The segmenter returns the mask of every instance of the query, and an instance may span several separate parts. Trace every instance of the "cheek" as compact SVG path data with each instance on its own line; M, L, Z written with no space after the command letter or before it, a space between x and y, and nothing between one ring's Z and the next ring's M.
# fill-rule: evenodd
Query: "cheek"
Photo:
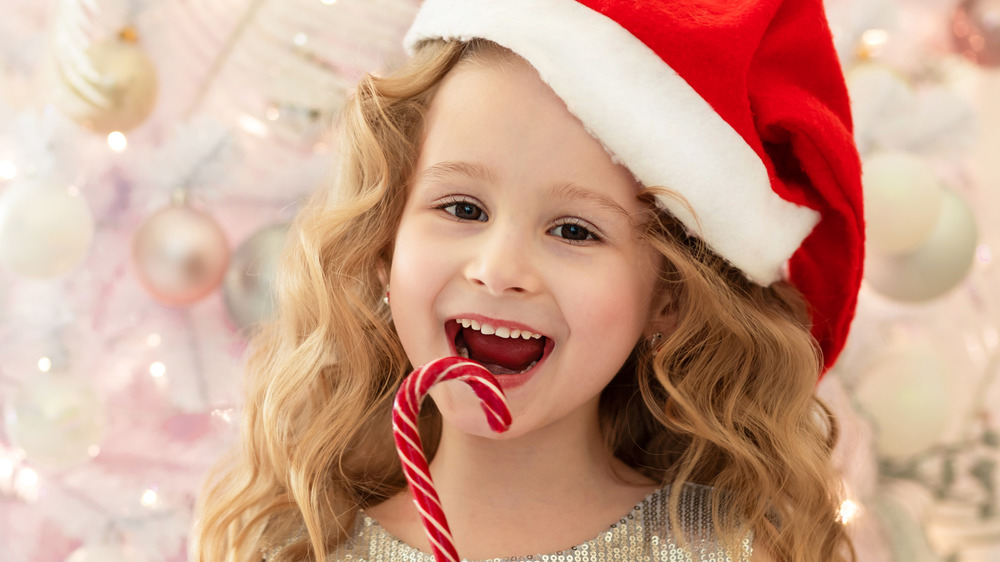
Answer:
M404 218L397 233L389 274L390 296L390 309L397 334L410 361L416 366L441 356L450 354L450 349L440 320L436 314L436 304L448 282L453 268L449 268L438 245L415 223Z
M649 317L649 310L654 284L654 275L649 268L627 267L629 264L617 264L602 270L610 274L593 280L587 287L579 302L589 302L591 306L577 308L582 317L580 322L584 322L613 339L625 338L630 340L642 331Z

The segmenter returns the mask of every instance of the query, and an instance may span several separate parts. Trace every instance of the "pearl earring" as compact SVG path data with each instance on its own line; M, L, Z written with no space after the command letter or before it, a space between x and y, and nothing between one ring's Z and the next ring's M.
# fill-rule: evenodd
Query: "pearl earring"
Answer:
M648 343L650 348L655 348L658 342L662 339L663 335L661 332L657 332L648 338Z
M384 305L388 306L390 302L390 296L389 285L386 285L385 290L384 297L383 295L382 301Z

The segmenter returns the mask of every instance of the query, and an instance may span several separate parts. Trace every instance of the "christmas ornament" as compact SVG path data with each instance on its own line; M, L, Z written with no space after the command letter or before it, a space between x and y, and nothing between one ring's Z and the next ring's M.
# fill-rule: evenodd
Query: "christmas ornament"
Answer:
M967 275L973 263L978 238L975 218L970 208L959 196L949 190L944 190L940 213L934 229L923 244L913 251L888 257L870 255L865 268L865 278L872 288L889 298L906 302L926 301L942 295L960 283Z
M854 124L854 135L860 152L864 154L873 148L886 145L885 128L892 128L902 121L908 121L908 116L915 103L915 96L911 86L901 74L890 66L878 62L870 61L853 66L844 76L851 95L851 107Z
M494 432L501 433L507 430L512 422L505 396L494 376L485 368L477 363L457 357L446 357L431 362L416 370L404 379L395 397L392 419L394 441L415 503L420 513L425 532L432 546L436 562L458 562L459 558L453 543L448 524L432 480L417 427L417 421L420 407L424 398L435 384L452 380L459 380L469 385L478 397L490 427Z
M996 67L1000 66L1000 0L964 0L957 8L952 21L953 43L956 50L968 58L983 66Z
M273 288L279 255L284 245L289 227L286 222L269 226L259 230L242 243L233 254L222 285L222 291L227 311L230 317L239 328L243 329L271 316L275 307Z
M104 433L105 421L104 408L94 386L86 379L63 372L40 373L24 381L14 393L5 413L7 434L14 445L24 450L29 461L55 469L63 469L90 459L90 448L99 444Z
M883 488L878 495L869 502L871 508L877 515L885 530L894 555L893 560L905 560L909 562L940 562L941 558L936 555L928 542L923 523L926 519L928 508L933 503L933 497L926 489L914 483L898 481L883 484Z
M140 554L130 547L123 545L91 545L82 547L73 552L67 557L65 562L143 562L146 560Z
M925 346L898 345L881 353L869 363L855 390L855 398L860 407L875 423L877 431L877 448L883 458L906 458L922 451L937 443L944 431L952 409L952 388L948 380L948 366L941 355Z
M54 104L74 120L98 133L107 134L113 131L128 131L143 122L151 113L155 105L157 93L157 81L155 65L136 42L134 31L125 30L119 38L92 43L83 53L74 52L74 42L66 40L57 42L57 59L58 75L54 90Z
M922 154L953 154L971 148L977 140L977 114L969 100L945 81L941 83L921 82L918 88L898 69L877 61L867 61L851 67L846 76L851 96L851 105L854 122L854 136L862 156L879 149L893 149Z
M869 249L878 254L887 256L896 255L912 251L925 243L937 225L944 195L941 183L934 171L924 160L916 156L900 152L884 152L865 158L863 165L863 185L866 214L867 240Z
M13 185L0 194L0 263L14 272L33 278L49 278L65 274L78 265L87 254L94 231L94 221L87 203L76 189L39 182Z
M217 287L223 278L229 259L228 243L222 229L212 217L187 205L172 205L159 211L147 219L134 236L133 257L140 280L153 297L164 304L173 305L185 305L199 300Z

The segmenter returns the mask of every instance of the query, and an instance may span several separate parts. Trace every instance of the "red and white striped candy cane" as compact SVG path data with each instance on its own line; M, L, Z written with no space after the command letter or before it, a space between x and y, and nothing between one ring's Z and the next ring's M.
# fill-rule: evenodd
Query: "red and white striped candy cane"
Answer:
M445 357L431 362L416 370L405 379L395 397L393 416L394 439L404 472L421 515L425 531L430 541L437 562L460 562L438 495L433 484L417 428L417 418L421 404L431 387L440 382L451 380L459 380L469 385L479 398L491 429L497 433L505 431L511 423L511 417L505 397L494 376L486 369L477 363L458 357Z

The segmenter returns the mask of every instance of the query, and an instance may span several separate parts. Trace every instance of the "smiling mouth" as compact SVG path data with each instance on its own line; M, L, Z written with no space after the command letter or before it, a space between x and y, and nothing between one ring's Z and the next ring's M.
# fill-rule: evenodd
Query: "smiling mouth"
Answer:
M547 337L528 331L514 330L504 327L494 328L492 325L466 319L458 319L448 323L448 330L459 356L471 359L480 363L495 375L523 374L529 371L542 360L552 346L552 342Z

